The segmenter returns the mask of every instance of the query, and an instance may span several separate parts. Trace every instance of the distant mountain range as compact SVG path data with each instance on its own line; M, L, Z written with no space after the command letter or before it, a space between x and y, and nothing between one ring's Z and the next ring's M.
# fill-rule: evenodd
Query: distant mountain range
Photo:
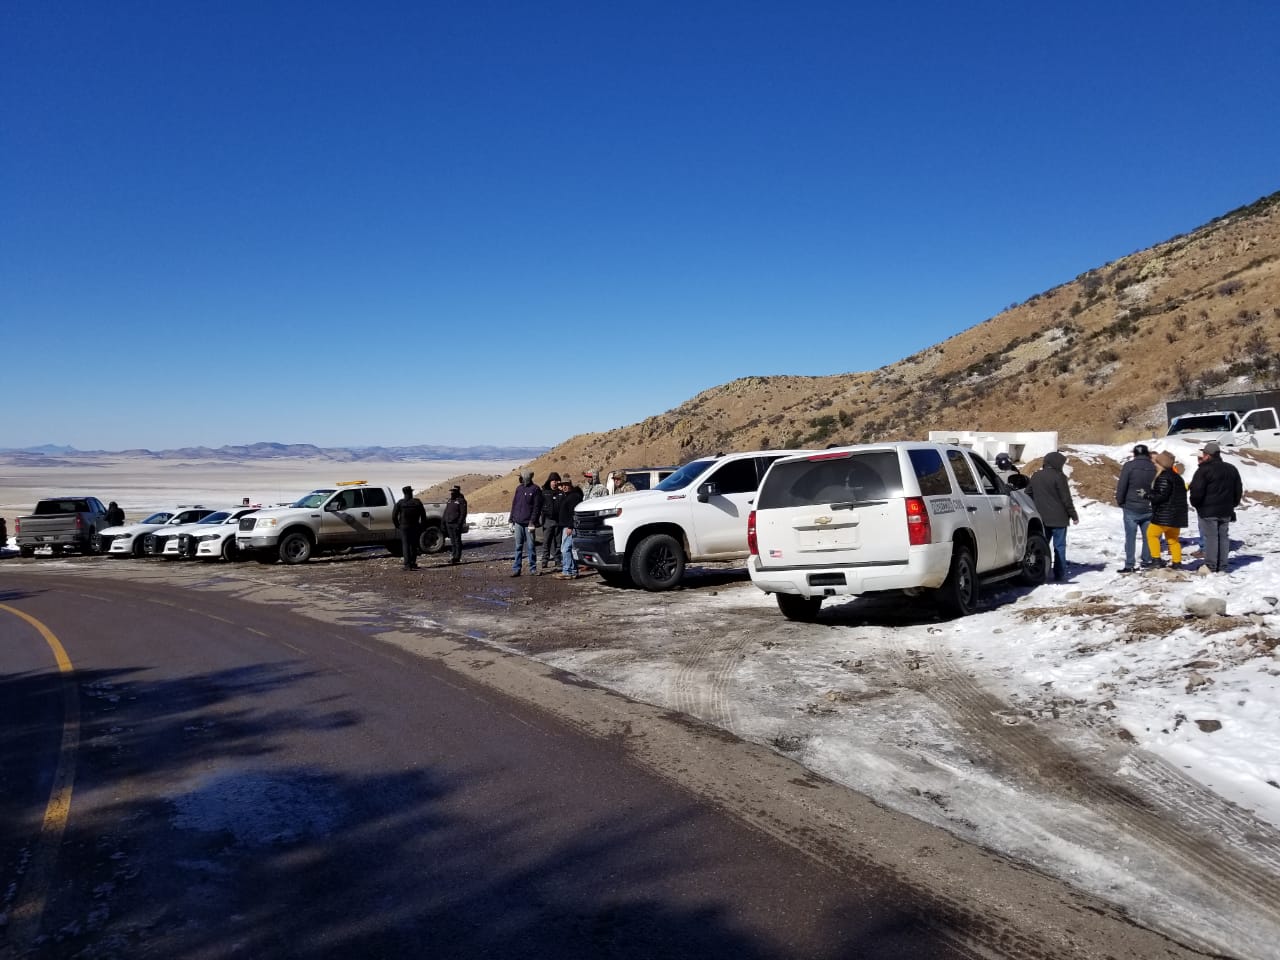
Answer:
M519 447L485 446L459 447L434 445L351 447L322 447L310 444L289 444L260 442L243 445L226 445L216 448L201 446L153 451L149 449L139 448L117 451L82 451L70 446L48 444L18 449L0 449L0 454L14 464L48 465L51 458L72 463L78 460L113 456L155 460L204 460L227 461L290 459L321 459L339 462L391 462L425 460L529 460L546 452L549 447Z

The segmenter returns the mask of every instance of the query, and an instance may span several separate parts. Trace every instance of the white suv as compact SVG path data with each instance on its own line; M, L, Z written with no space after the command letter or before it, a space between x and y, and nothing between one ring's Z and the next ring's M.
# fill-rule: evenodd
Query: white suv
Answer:
M1050 565L1043 523L1030 496L1006 483L985 460L965 448L930 441L859 445L774 461L764 478L749 521L750 577L758 588L777 595L778 606L789 620L814 621L824 598L894 590L931 595L948 612L961 616L975 609L980 584L1014 577L1031 586L1045 582Z

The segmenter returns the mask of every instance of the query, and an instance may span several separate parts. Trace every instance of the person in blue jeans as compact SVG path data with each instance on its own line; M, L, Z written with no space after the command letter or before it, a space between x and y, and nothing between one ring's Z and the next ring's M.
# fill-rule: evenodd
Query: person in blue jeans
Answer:
M1150 566L1152 559L1147 536L1153 508L1150 499L1150 492L1157 473L1156 466L1152 460L1149 449L1146 444L1137 444L1133 449L1133 456L1122 467L1116 490L1116 503L1122 509L1123 517L1125 562L1118 572L1125 574L1135 572L1135 538L1139 538L1141 543L1141 559L1144 566Z
M1067 580L1066 549L1066 536L1068 523L1079 523L1079 518L1075 509L1067 478L1063 469L1066 462L1065 456L1060 451L1053 451L1045 455L1042 467L1031 477L1027 488L1043 521L1052 546L1053 557L1052 574L1055 581Z
M520 482L514 494L509 521L513 526L515 541L515 549L511 576L521 576L522 555L527 548L530 575L537 575L535 530L540 526L543 507L543 496L541 487L533 483L533 472L527 469L520 472Z
M566 479L561 482L561 488L563 495L557 505L557 521L562 531L561 548L562 570L555 576L559 579L576 579L579 574L576 559L573 553L574 509L584 498L583 490Z

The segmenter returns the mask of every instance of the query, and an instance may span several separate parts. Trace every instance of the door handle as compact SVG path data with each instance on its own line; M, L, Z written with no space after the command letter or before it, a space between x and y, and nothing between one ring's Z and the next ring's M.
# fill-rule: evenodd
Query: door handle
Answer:
M370 518L371 514L366 511L361 513L362 518Z
M978 512L978 507L970 505L966 508L969 513L974 513Z

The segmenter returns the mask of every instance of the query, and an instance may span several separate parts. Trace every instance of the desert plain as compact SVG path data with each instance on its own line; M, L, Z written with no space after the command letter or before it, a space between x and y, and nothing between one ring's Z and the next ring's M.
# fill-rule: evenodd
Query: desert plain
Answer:
M26 516L40 497L67 495L96 496L104 502L117 500L131 522L154 510L179 504L235 505L245 498L263 506L292 502L312 489L361 479L375 485L389 484L395 491L408 484L418 491L463 474L504 474L519 465L519 461L432 460L373 462L343 462L319 459L289 459L254 461L169 461L135 457L102 456L80 462L65 461L55 464L30 464L0 463L0 517Z

